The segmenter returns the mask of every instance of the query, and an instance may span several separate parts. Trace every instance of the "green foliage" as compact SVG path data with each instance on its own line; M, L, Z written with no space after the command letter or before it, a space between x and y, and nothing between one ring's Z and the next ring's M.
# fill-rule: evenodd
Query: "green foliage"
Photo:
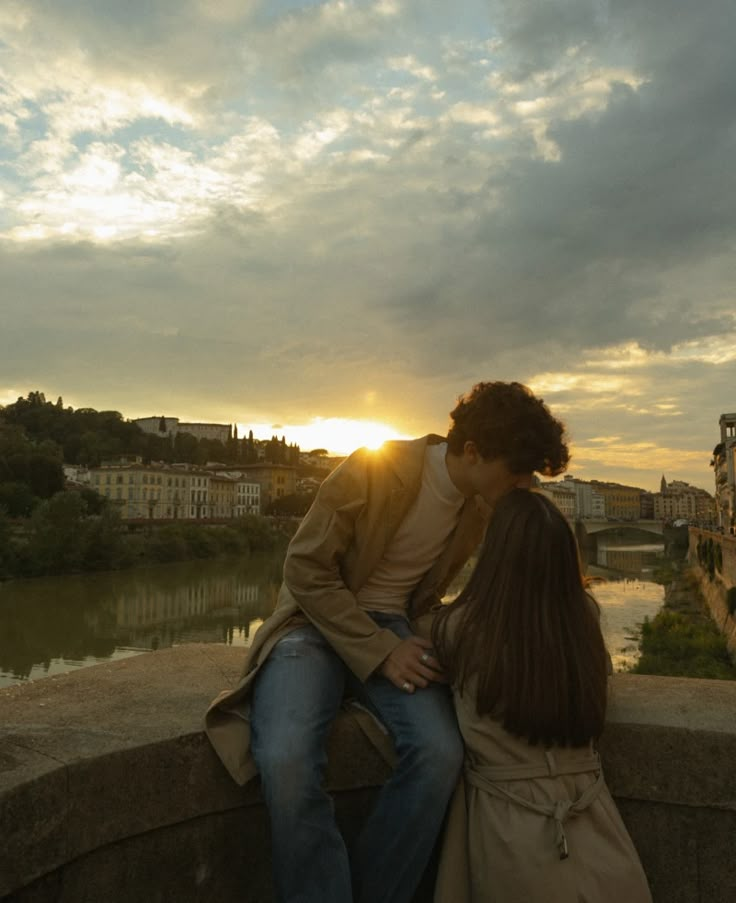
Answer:
M640 674L652 674L703 678L736 680L736 670L731 663L723 636L709 619L697 618L665 609L661 611L650 621L647 617L642 625L640 645L642 654L633 671Z
M86 503L88 515L99 515L106 511L110 507L108 499L92 489L87 487L77 490Z
M306 514L316 495L316 491L289 494L273 500L268 509L268 514L278 516L291 516L302 517Z
M215 557L221 553L219 538L219 529L205 528L192 524L188 524L182 527L182 534L187 546L189 558L208 558Z
M709 537L705 540L701 537L698 542L696 548L696 552L699 563L708 575L710 580L714 579L717 565L719 570L722 566L722 552L720 544L714 544L713 540Z
M87 518L83 526L85 534L85 546L83 562L83 570L115 570L131 560L126 551L121 532L121 523L119 513L114 509L108 506L104 506L100 513Z
M86 504L77 492L61 492L39 505L35 510L31 519L29 538L24 551L25 568L30 575L45 574L60 574L78 571L83 563L86 540L86 532L84 528L83 519L86 512Z
M17 572L17 558L11 536L11 528L6 511L0 506L0 579L11 576Z
M250 552L254 554L271 552L281 546L285 547L287 540L284 534L274 530L270 523L263 518L255 515L247 515L237 520L234 528L245 536Z
M38 500L26 483L17 481L0 483L0 507L4 508L8 516L14 518L22 518L30 516Z
M153 530L143 546L143 556L148 560L154 562L170 562L187 560L188 554L188 545L179 526L170 525L159 529Z
M730 587L727 592L726 597L726 604L730 615L733 616L736 614L736 587Z
M33 441L26 436L22 429L5 423L0 419L0 497L12 516L28 516L37 498L44 499L63 489L64 479L60 449L52 441ZM26 493L20 493L19 484L26 487Z
M6 512L0 508L0 577L58 575L89 571L114 570L137 565L264 553L270 555L286 548L288 537L262 517L248 516L227 527L209 526L185 522L151 527L145 534L124 532L117 509L104 505L99 514L90 515L82 492L70 491L60 493L38 505L30 521L25 539L15 537Z
M723 563L723 555L722 548L721 544L718 542L714 544L714 566L716 570L720 573L722 573Z
M653 581L660 585L666 586L672 583L679 571L672 559L668 557L659 561L653 569L652 576Z
M118 411L97 411L91 408L64 408L63 402L47 402L44 393L35 391L0 410L0 423L18 431L34 444L49 440L56 449L59 462L97 466L104 460L117 458L123 455L140 455L144 461L176 462L202 465L211 460L231 465L255 462L258 458L256 443L251 430L247 438L239 439L233 436L224 443L217 440L199 439L181 431L174 436L145 433L134 423L126 421ZM284 436L279 440L275 436L265 445L266 461L298 466L300 454L298 445L287 445ZM34 492L41 497L47 497L62 488L63 483L59 483L46 493ZM4 478L0 466L0 482Z

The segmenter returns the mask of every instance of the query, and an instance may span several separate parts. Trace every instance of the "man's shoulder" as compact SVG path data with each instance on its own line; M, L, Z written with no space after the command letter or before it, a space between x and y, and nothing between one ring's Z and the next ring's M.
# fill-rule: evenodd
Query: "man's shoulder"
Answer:
M343 461L322 484L324 488L348 483L354 480L361 481L384 475L394 474L404 486L414 485L421 476L426 446L445 441L441 436L428 435L414 439L403 439L389 440L375 450L363 447L356 450Z
M376 450L376 454L381 458L388 461L413 457L418 459L422 459L427 447L445 442L445 438L435 434L429 434L413 439L397 439L387 440Z

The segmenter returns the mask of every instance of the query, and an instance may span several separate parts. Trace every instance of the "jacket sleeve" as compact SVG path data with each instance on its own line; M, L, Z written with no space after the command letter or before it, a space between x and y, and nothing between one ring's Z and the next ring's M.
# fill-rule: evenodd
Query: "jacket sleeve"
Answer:
M290 544L284 567L284 583L303 612L320 631L354 674L364 681L402 641L391 630L378 628L366 612L360 609L354 595L345 584L341 570L342 561L354 538L356 521L367 503L369 477L370 453L362 448L352 455L323 482L313 504Z

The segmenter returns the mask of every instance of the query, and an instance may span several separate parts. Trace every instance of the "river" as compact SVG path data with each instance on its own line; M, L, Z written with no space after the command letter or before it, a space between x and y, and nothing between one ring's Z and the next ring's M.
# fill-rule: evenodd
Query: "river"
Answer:
M124 657L189 642L220 643L246 647L257 628L271 610L278 591L281 559L199 561L110 573L0 582L0 687L33 680ZM592 589L601 606L603 630L616 670L625 669L635 662L639 652L634 632L645 616L653 616L663 604L663 588L652 580L652 570L665 554L663 544L638 544L621 536L598 540L597 559L586 566L589 576L606 578ZM457 594L468 573L467 568L450 591Z

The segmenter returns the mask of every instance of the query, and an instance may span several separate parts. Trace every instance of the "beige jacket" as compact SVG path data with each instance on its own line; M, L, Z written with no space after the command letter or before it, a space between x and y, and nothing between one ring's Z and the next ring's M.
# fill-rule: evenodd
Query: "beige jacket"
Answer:
M273 615L260 627L248 652L239 684L216 697L205 715L206 731L213 746L235 781L242 784L257 774L249 751L250 733L248 714L250 688L256 673L280 638L294 628L310 622L316 626L359 680L367 679L401 641L392 631L378 627L358 605L354 595L365 583L419 492L426 446L444 441L440 436L428 436L417 440L388 442L375 453L363 448L355 452L324 481L314 502L290 544L284 567L284 577ZM443 596L450 582L480 542L486 519L482 501L468 500L462 509L460 520L443 553L423 577L411 597L408 614L412 619L424 613ZM376 736L376 746L385 749L385 739Z
M651 903L652 899L640 860L605 782L600 762L594 748L535 747L507 732L500 721L477 713L473 680L461 692L454 690L455 707L465 747L465 772L450 803L433 903L640 903ZM431 615L426 615L419 626L424 634L431 629Z

